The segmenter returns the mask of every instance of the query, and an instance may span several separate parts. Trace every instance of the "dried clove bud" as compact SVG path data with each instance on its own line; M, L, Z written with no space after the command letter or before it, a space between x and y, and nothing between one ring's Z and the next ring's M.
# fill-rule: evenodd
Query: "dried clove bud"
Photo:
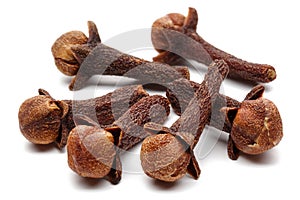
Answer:
M155 83L163 85L179 78L185 78L189 79L189 72L187 67L179 67L175 68L165 64L151 62L126 54L102 44L98 32L96 25L90 21L88 22L89 32L89 37L86 42L86 36L80 34L76 31L74 32L75 36L70 32L60 37L52 46L52 52L55 59L57 67L67 75L76 75L69 87L72 90L77 90L82 88L90 77L94 75L110 75L123 76L140 80L144 84ZM63 55L67 54L66 59L61 59L61 54ZM70 38L77 38L72 41ZM77 39L79 44L75 44ZM80 70L76 72L75 68ZM67 69L69 65L71 69ZM71 65L69 60L72 60ZM64 45L61 44L63 40ZM72 64L75 63L76 67ZM68 51L65 54L64 51ZM76 61L73 61L75 57ZM71 71L75 73L70 73Z
M158 19L153 23L152 30L152 42L154 46L160 53L157 57L153 58L154 61L165 63L173 65L182 64L183 58L187 59L191 59L207 65L214 59L223 59L229 66L230 71L229 74L230 77L236 77L255 82L260 82L264 83L272 81L276 78L276 73L275 68L269 65L252 63L242 60L215 47L207 42L200 36L196 32L198 20L198 15L196 9L190 7L187 17L186 17L178 13L172 13Z
M210 125L222 130L230 134L228 144L228 154L231 159L236 160L238 157L240 151L247 154L260 154L274 147L279 143L283 136L282 122L279 111L274 103L269 100L262 97L264 90L264 86L258 85L253 88L246 96L244 101L240 102L229 97L219 94L214 104L215 115L211 117ZM189 99L192 99L193 95L200 86L200 84L183 79L179 79L169 84L167 92L167 96L173 108L177 114L181 114L188 106ZM224 118L223 112L227 115L224 126L219 122L223 123L224 120L219 120Z
M77 45L82 44L86 44L88 40L88 39L85 35L85 34L79 31L71 31L73 32L68 32L59 37L56 41L51 50L54 58L55 58L55 63L57 67L60 71L66 75L71 76L76 75L80 66L78 62L74 56L72 51L71 48Z
M143 98L135 104L116 121L109 127L102 129L94 122L89 118L81 116L75 121L81 124L85 124L76 126L71 132L69 138L67 146L68 154L68 161L70 168L81 176L93 178L105 178L114 184L117 184L121 178L121 163L119 157L120 150L128 150L148 136L150 134L143 129L143 125L148 122L163 123L167 118L170 112L169 101L165 98L158 95L154 95Z
M35 97L28 99L20 106L19 115L18 114L19 119L20 129L25 138L33 143L38 144L48 144L54 142L58 136L60 128L60 120L64 117L66 112L62 109L69 107L67 106L61 107L49 96L44 95L40 95Z
M25 138L35 144L48 144L54 142L56 142L59 148L64 148L69 133L75 126L73 118L73 114L83 114L89 116L99 123L100 127L105 127L111 124L129 109L128 108L142 98L148 96L148 95L141 85L134 85L132 86L127 86L116 90L103 96L92 99L84 100L62 100L60 101L53 99L47 91L40 89L39 91L39 95L28 99L21 104L18 115L19 121L20 129Z
M228 144L228 152L229 156L233 159L237 159L239 154L237 153L240 151L247 154L254 155L263 153L277 145L281 140L283 136L282 120L281 119L280 114L275 104L271 101L262 97L263 91L264 93L264 88L256 87L248 94L243 102L237 107L228 107L221 109L226 115L227 119L231 124L231 130Z
M211 108L212 104L216 98L222 81L226 76L228 72L228 66L223 60L217 61L210 66L208 72L205 76L204 80L197 91L186 109L181 116L169 129L156 124L150 123L146 124L144 128L149 132L160 134L147 137L143 142L140 156L142 167L145 173L149 176L156 179L168 182L173 182L179 179L187 173L191 174L196 180L200 174L200 169L193 153L193 149L197 143L206 124L207 124L210 117Z
M83 177L97 178L101 178L106 176L111 170L116 154L113 136L112 134L104 130L97 127L84 125L79 125L70 132L69 138L67 143L68 161L69 167L78 174Z

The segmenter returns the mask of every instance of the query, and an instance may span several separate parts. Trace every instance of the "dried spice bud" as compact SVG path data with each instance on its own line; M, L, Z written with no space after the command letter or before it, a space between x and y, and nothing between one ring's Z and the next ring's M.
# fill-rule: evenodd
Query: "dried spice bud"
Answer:
M148 122L163 123L166 119L170 112L169 101L165 98L159 95L155 95L143 98L135 104L116 121L109 127L102 129L94 122L89 118L85 116L77 116L75 121L79 124L72 130L69 137L67 146L68 154L68 162L71 169L81 176L93 178L105 178L115 185L121 180L121 175L122 171L119 156L120 150L128 150L149 135L143 128L143 125Z
M64 113L60 107L55 102L51 97L43 95L38 96L34 97L27 100L20 106L19 113L19 119L20 129L26 139L27 139L33 143L38 144L47 144L51 143L55 141L59 134L60 124L61 118L63 118Z
M219 94L214 104L214 110L217 110L216 115L212 116L209 125L213 126L226 132L230 133L228 144L228 154L231 159L236 160L239 155L239 150L246 154L260 154L274 147L279 143L283 136L282 122L279 111L274 103L269 100L262 97L264 90L264 86L258 85L253 88L246 96L244 101L240 102L229 97ZM192 99L193 94L200 86L200 84L183 79L179 79L170 84L167 93L168 98L174 110L179 114L187 108L189 99ZM226 118L224 126L221 124L224 120L224 116L222 112L226 113Z
M229 156L231 154L233 159L238 157L238 150L244 153L252 155L260 154L272 148L278 144L281 140L283 136L282 120L281 119L280 114L275 104L271 101L262 97L263 89L255 88L240 105L239 107L229 107L221 109L226 113L227 119L231 124L232 128L230 134L229 143L232 143L228 147Z
M79 31L71 31L73 32L68 32L64 34L57 39L53 45L51 50L54 58L55 59L55 63L59 70L66 75L71 76L72 76L78 73L77 72L80 66L78 62L74 56L72 51L71 48L75 45L82 44L86 44L88 40L88 39L85 35L85 34Z
M173 135L169 133L160 134L151 136L146 138L143 143L141 151L141 155L142 165L146 174L151 177L161 180L169 182L173 182L180 178L186 174L186 169L190 162L191 154L187 152L186 144L178 139Z
M223 60L217 61L210 66L208 72L205 76L204 80L201 84L195 95L190 102L188 106L181 116L169 129L160 127L154 124L146 124L145 129L149 132L161 133L158 135L154 135L147 138L143 141L140 157L143 170L149 176L153 178L167 182L173 182L179 179L188 172L190 174L196 179L200 176L200 169L193 153L193 149L197 143L206 124L207 124L210 117L211 107L213 102L216 98L222 81L226 76L228 72L228 66Z
M155 21L152 27L152 42L155 48L160 52L159 56L153 59L155 61L170 64L182 64L182 58L194 60L207 65L210 64L211 60L218 59L223 59L228 64L230 69L229 76L232 77L236 77L255 82L261 82L265 83L274 80L276 77L276 73L275 68L269 65L252 63L242 60L219 49L210 44L197 34L196 30L198 21L198 16L197 12L194 8L190 8L187 17L177 13L169 14Z
M71 44L71 50L73 54L72 58L76 58L77 63L76 64L80 66L80 69L71 83L69 87L72 90L77 90L82 88L90 77L94 75L110 75L123 76L140 80L142 84L155 83L163 85L179 78L185 78L189 79L189 72L187 67L179 67L175 68L166 64L154 63L126 54L102 44L98 32L96 25L90 21L88 22L89 32L89 37L87 42L83 44L81 42L77 45ZM53 53L55 60L56 51L63 52L65 48L61 49L58 42L56 41L53 46ZM60 63L56 63L58 68L64 68L65 65ZM72 32L70 32L65 37L73 38ZM76 74L68 74L72 76ZM69 71L67 68L65 71Z
M23 135L31 142L35 144L48 144L54 142L56 142L59 148L63 148L65 146L69 133L75 126L73 118L73 114L83 114L89 116L99 123L100 126L105 127L111 124L129 109L128 108L142 98L148 95L141 85L134 85L117 89L113 92L97 98L85 100L62 100L60 101L53 99L47 91L40 89L39 91L39 95L31 98L23 102L23 103L20 107L18 116L20 129Z
M106 176L110 171L112 167L116 152L114 144L114 140L112 134L104 130L97 127L83 125L79 125L71 131L69 137L67 145L68 159L68 163L70 168L81 176L83 177L98 178L102 178Z

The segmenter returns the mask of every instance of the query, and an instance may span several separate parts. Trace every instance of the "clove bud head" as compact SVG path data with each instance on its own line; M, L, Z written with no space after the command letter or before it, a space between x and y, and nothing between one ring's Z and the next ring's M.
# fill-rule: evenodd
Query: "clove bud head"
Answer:
M167 182L173 182L179 179L185 175L191 158L190 154L187 150L187 146L181 141L171 134L167 133L165 134L159 134L150 136L145 139L142 144L140 156L141 164L145 174L152 178Z
M72 76L76 75L78 70L80 67L80 65L73 53L72 51L72 47L76 47L77 45L86 44L88 40L88 39L84 33L80 31L70 31L60 36L54 43L51 49L57 68L64 74L68 76Z
M168 49L168 45L169 41L167 37L165 37L165 33L168 33L169 29L170 30L180 31L181 30L185 20L185 16L177 13L172 13L158 19L153 23L152 27L152 31L151 36L153 44L154 42L154 47L160 47L160 49L156 49L159 52L164 52L161 49Z
M230 113L236 113L232 123L232 127L231 136L237 148L243 152L247 154L251 154L253 155L262 153L272 148L278 144L281 140L283 136L282 121L279 112L277 108L273 102L267 99L263 98L259 98L254 100L246 100L242 102L240 108L231 110Z
M63 102L56 101L48 95L39 95L28 99L24 101L20 107L18 115L19 122L19 126L22 133L26 139L35 144L49 144L55 141L59 134L61 119L64 114L64 107Z
M71 131L68 139L67 146L68 160L68 164L71 169L78 174L83 177L96 178L102 178L109 174L114 162L116 154L113 135L109 132L95 126L82 125L78 125Z

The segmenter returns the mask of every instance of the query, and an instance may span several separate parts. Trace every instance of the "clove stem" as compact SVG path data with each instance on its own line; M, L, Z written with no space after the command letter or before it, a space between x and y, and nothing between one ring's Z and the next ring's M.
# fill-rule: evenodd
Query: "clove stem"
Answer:
M159 19L154 22L152 28L152 42L154 46L160 53L157 57L153 58L154 61L170 64L182 64L182 58L195 60L206 65L210 64L212 60L219 59L223 59L229 66L229 77L240 78L253 82L259 82L266 83L276 79L276 71L271 65L251 63L238 58L215 47L206 41L196 32L198 19L198 15L196 9L190 7L187 17L184 16L178 13L173 13Z
M107 46L102 43L96 26L93 22L88 21L89 35L87 42L82 44L81 40L79 44L70 44L70 47L64 51L58 47L62 38L68 38L73 37L72 31L66 34L57 39L52 48L52 52L55 59L59 59L61 61L56 63L58 68L64 71L68 71L68 68L64 66L67 62L63 63L59 52L66 52L70 50L70 48L74 58L77 62L75 68L73 63L70 67L79 69L71 75L75 75L69 87L72 90L78 90L85 86L86 83L89 78L94 75L108 75L123 76L136 79L142 82L140 84L157 84L164 85L179 78L185 78L189 79L189 72L187 67L179 67L175 68L166 64L151 62L126 54Z
M134 104L144 97L148 96L148 94L141 85L133 85L131 86L125 86L103 96L85 100L56 100L46 91L42 89L39 90L39 95L26 100L21 106L19 112L19 122L21 131L28 140L38 144L45 144L44 138L48 137L49 131L54 134L55 134L54 141L47 141L47 143L51 142L55 142L59 148L63 148L66 144L69 133L75 126L74 115L86 115L95 121L97 121L101 127L106 127L110 125L124 113ZM54 114L53 107L56 110ZM53 117L49 115L52 113ZM51 113L49 114L43 114L45 113Z

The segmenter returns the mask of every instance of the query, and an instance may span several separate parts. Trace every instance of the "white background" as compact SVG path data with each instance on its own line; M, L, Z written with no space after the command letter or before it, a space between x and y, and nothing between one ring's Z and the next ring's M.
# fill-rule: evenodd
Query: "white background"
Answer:
M124 198L139 199L147 197L181 199L185 198L210 199L270 199L274 198L281 199L288 197L299 198L299 144L300 140L299 125L299 102L297 97L300 71L299 60L299 23L300 15L298 3L290 0L272 1L253 0L249 1L218 0L178 1L81 1L11 1L0 2L0 17L1 31L0 35L1 77L1 130L0 199L14 199L18 198L31 199L84 199ZM266 85L265 97L273 101L278 107L281 113L284 129L284 138L278 146L265 154L254 157L242 155L238 161L231 161L226 155L226 134L222 136L210 154L199 161L202 173L198 181L187 176L174 184L163 184L153 180L141 173L124 173L121 182L117 185L112 185L105 180L93 181L81 178L71 171L67 165L66 152L62 152L50 145L43 147L30 144L20 133L17 116L19 107L24 100L37 94L38 87L46 89L57 99L71 99L73 94L67 87L70 79L61 74L55 67L50 49L52 44L62 33L76 29L87 33L86 21L92 20L96 23L103 41L125 32L140 28L150 28L154 20L171 12L178 12L186 15L189 6L195 7L199 14L198 33L211 43L218 47L246 60L274 65L278 75L276 80ZM241 100L250 89L252 85L226 80L222 89L225 94ZM137 52L139 56L149 59L156 54L153 50L145 53Z

